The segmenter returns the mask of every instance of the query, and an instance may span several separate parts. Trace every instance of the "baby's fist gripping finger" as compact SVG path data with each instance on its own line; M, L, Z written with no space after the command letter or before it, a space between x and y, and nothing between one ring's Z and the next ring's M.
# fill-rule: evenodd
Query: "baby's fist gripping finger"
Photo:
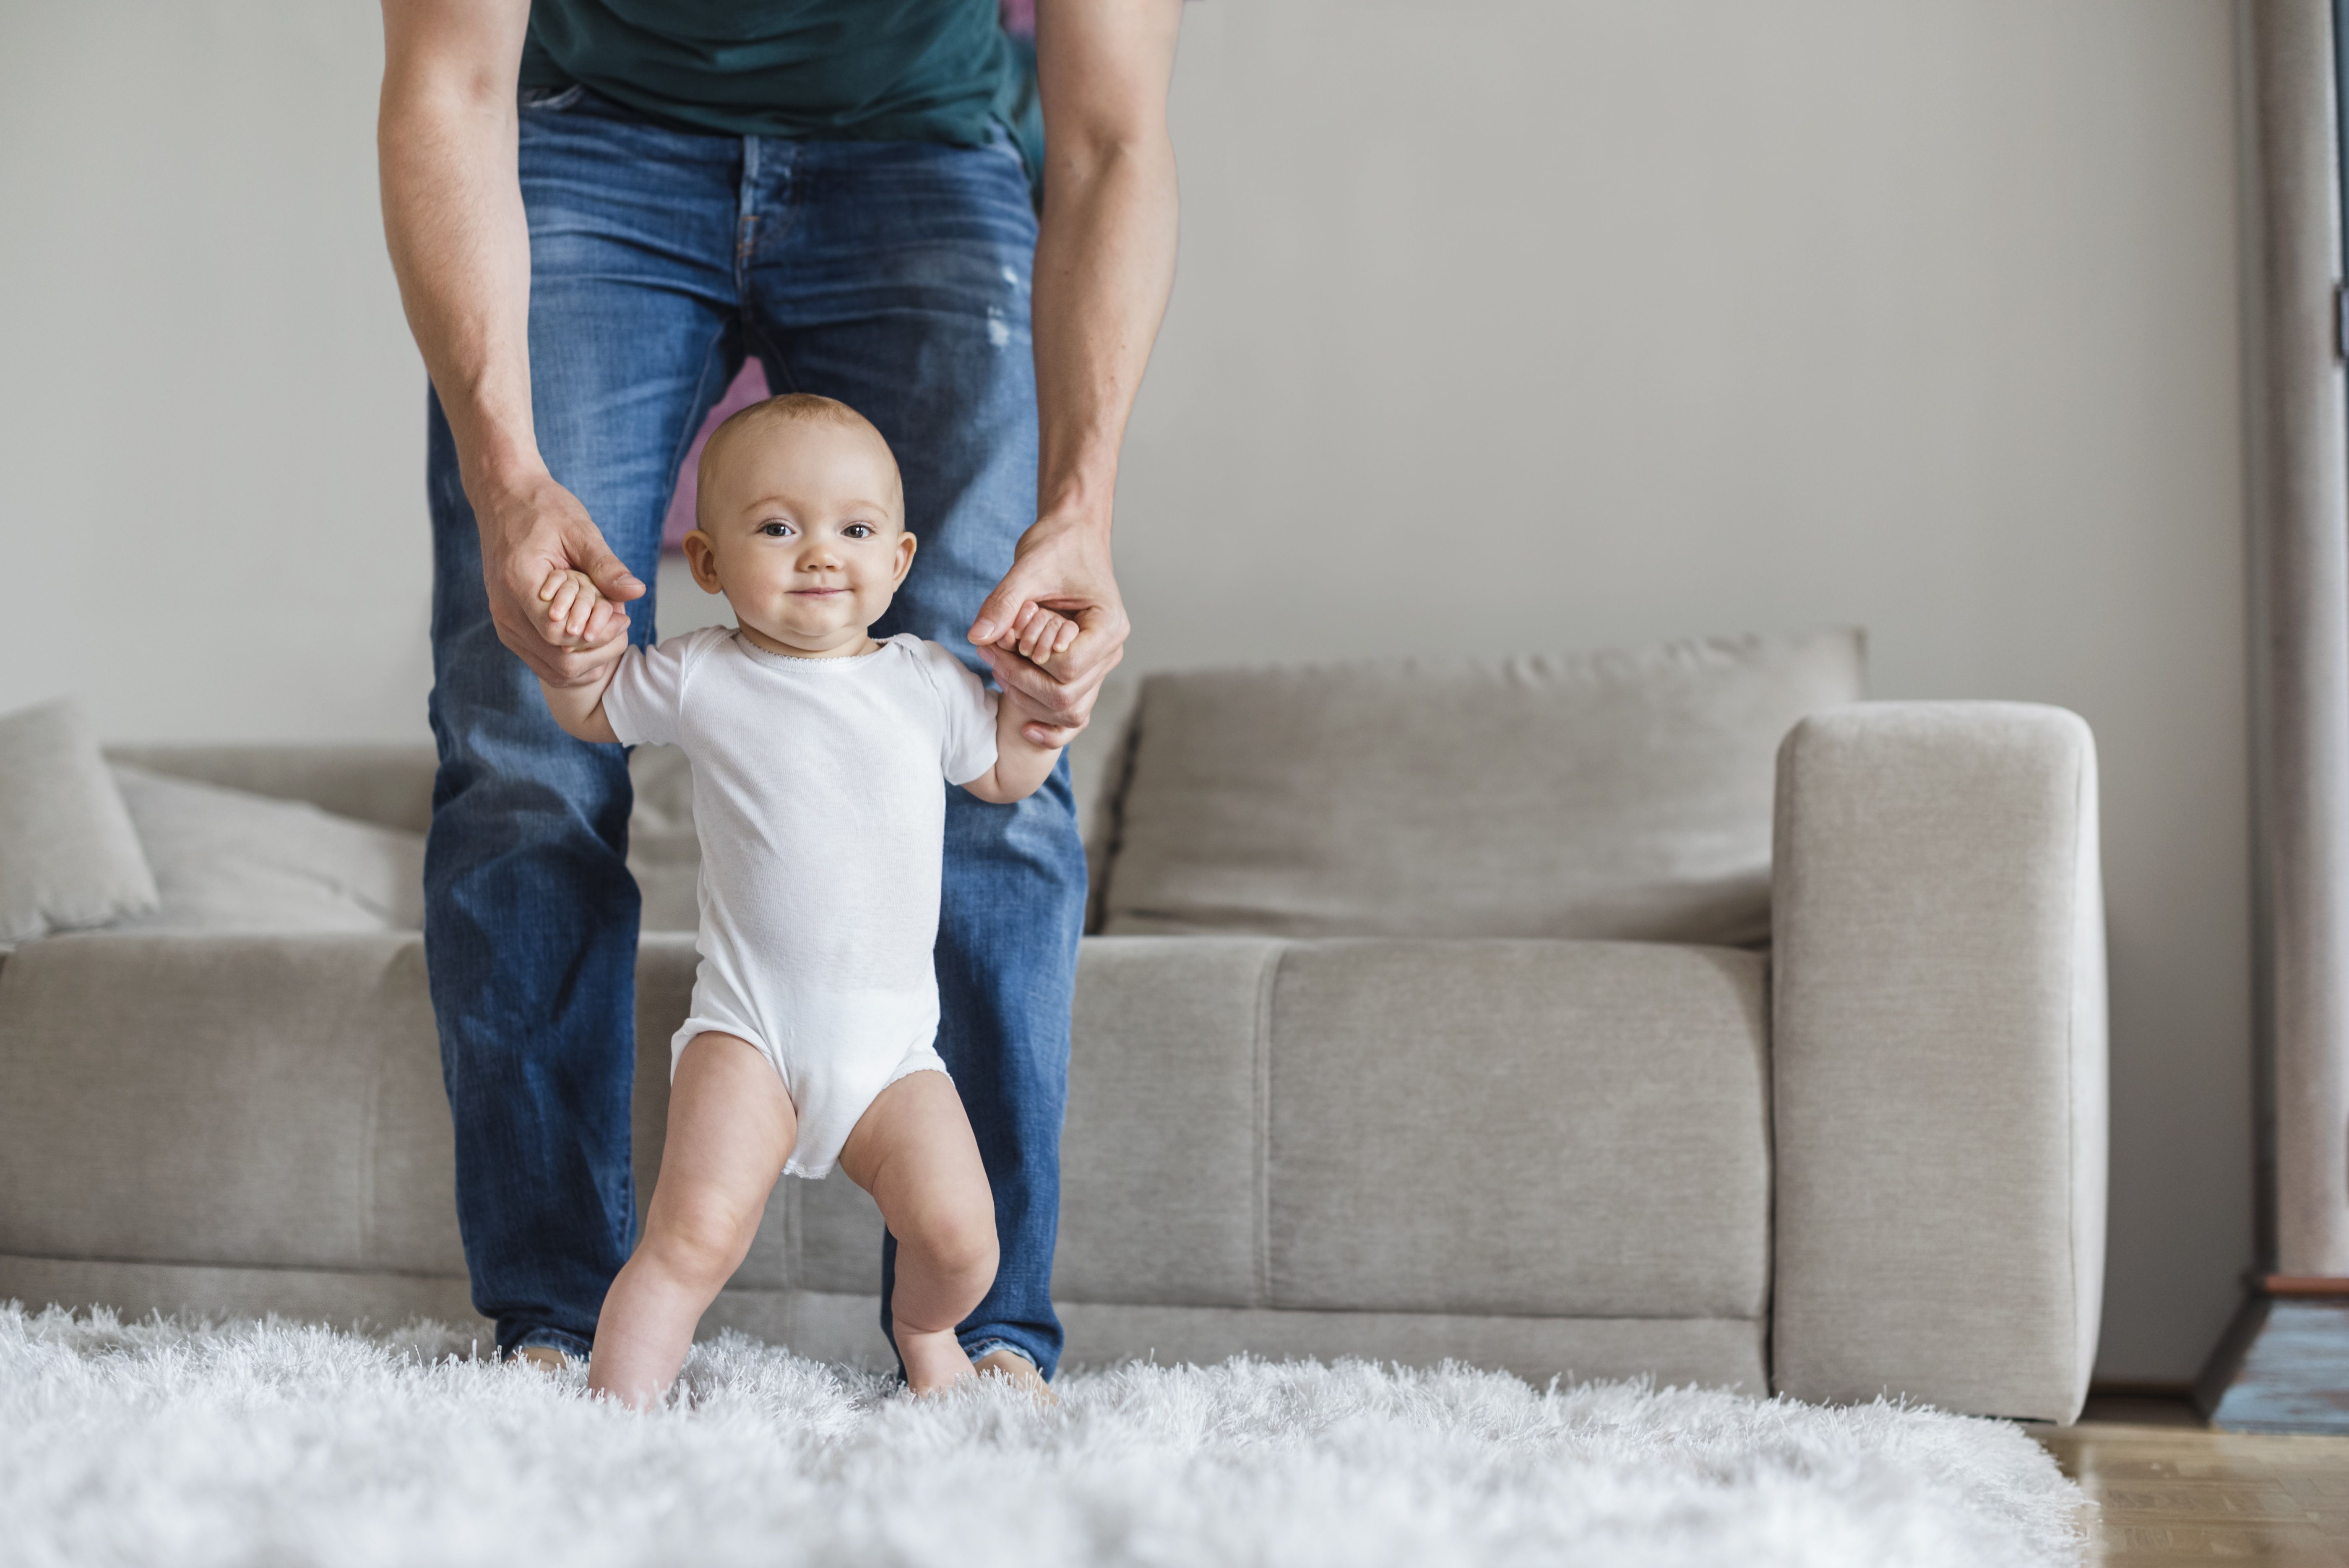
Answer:
M1079 628L1073 621L1032 603L1022 609L1004 643L1032 662L1040 663L1068 648L1075 640Z
M564 647L577 643L604 601L592 580L575 568L560 568L551 573L540 588L539 597L547 606L543 614L546 639Z

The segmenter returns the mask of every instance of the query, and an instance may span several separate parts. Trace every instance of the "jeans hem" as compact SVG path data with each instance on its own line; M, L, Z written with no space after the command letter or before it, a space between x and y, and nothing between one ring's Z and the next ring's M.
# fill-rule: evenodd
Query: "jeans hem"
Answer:
M989 1335L971 1342L964 1346L966 1354L974 1363L997 1351L1007 1351L1019 1357L1049 1380L1050 1375L1042 1371L1039 1357L1026 1346L997 1335Z
M593 1343L562 1330L550 1328L533 1328L523 1332L502 1353L509 1358L527 1349L539 1347L551 1348L572 1359L583 1362L589 1359Z

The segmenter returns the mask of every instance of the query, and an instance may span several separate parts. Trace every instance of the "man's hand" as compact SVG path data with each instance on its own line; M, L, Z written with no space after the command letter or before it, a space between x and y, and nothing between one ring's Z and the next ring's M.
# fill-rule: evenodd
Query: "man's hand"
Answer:
M583 683L609 664L610 645L626 637L627 623L622 604L644 595L646 586L612 553L576 497L543 473L529 483L475 503L481 531L485 584L499 639L547 683L559 687Z
M977 650L988 660L1007 702L1029 719L1019 732L1036 746L1064 746L1088 721L1102 681L1122 657L1130 625L1112 572L1106 527L1087 518L1067 516L1041 518L1021 537L1011 569L980 608L968 635Z

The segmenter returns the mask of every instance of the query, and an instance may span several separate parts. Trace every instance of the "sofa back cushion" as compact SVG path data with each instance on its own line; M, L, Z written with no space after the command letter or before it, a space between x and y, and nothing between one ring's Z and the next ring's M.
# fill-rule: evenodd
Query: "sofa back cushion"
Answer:
M436 765L435 751L430 744L355 744L109 745L105 753L109 762L276 799L308 802L335 815L419 834L429 829Z
M1806 713L1861 698L1862 639L1855 630L1798 636L1712 639L1582 656L1229 670L1153 675L1143 683L1130 770L1119 805L1102 929L1112 934L1249 932L1302 937L1363 936L1578 938L1743 944L1767 935L1775 753L1781 739Z
M118 763L110 770L140 836L160 892L160 909L112 925L116 932L221 931L307 933L415 929L422 925L424 835L330 813L306 801L278 798Z

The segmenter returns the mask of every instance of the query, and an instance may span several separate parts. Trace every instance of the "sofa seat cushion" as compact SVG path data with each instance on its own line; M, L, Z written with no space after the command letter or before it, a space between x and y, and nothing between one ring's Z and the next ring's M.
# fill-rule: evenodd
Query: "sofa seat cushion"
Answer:
M1769 1199L1766 965L1760 956L1729 950L1624 943L1379 943L1313 945L1287 954L1273 992L1267 1093L1268 1272L1273 1304L1308 1308L1524 1314L1759 1316L1767 1293Z
M1083 941L1076 992L1054 1295L1062 1303L1394 1314L1430 1323L1477 1316L1761 1324L1765 1318L1771 1179L1765 1100L1765 961L1745 950L1647 944L1527 941L1293 941L1247 937L1094 938ZM882 1222L868 1196L839 1178L780 1183L735 1286L868 1296L878 1291ZM688 940L648 937L639 954L636 1158L640 1186L650 1189L667 1111L667 1037L687 1009L695 959Z
M1805 714L1861 696L1857 633L1692 640L1631 651L1473 664L1403 663L1239 670L1153 675L1143 682L1108 880L1102 930L1113 934L1243 931L1294 936L1550 937L1744 944L1766 935L1775 753L1781 738Z
M467 1269L455 1217L453 1135L419 932L76 934L26 945L0 964L0 1254L26 1258L463 1277ZM638 954L638 1196L650 1194L667 1102L667 1037L685 1013L696 960L690 936L653 934ZM388 1318L413 1309L379 1297L375 1310Z
M453 1213L453 1146L418 934L67 934L23 948L0 968L0 1253L34 1257L262 1267L463 1272Z
M1085 941L1079 974L1056 1292L1069 1301L1529 1316L1759 1318L1766 1300L1769 1209L1764 960L1740 950L1653 944L1532 941L1345 941L1104 937Z

